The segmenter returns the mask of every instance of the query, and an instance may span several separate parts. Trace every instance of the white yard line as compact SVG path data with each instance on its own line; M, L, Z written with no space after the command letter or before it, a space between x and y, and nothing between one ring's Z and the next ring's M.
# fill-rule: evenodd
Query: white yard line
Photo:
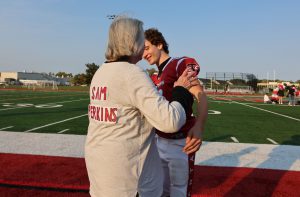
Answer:
M27 133L28 132L29 132L40 129L40 128L44 128L49 126L57 124L71 120L79 118L87 115L88 114L84 114L82 115L70 118L56 122L45 125L38 127L37 127L29 130L23 131Z
M217 100L211 101L213 100L209 100L209 102L221 103L230 104L233 102L231 101Z
M273 144L278 145L278 143L272 139L270 138L265 138Z
M236 143L238 143L240 142L236 139L238 138L233 137L229 137Z
M45 103L48 104L52 104L65 103L77 101L88 100L89 100L89 98L87 99L81 99L66 101L57 102L49 103Z
M10 128L13 128L15 126L7 126L9 127L0 128L0 131L3 130Z
M285 115L275 112L274 112L267 110L256 107L242 103L241 103L234 101L232 102L234 103L246 106L252 108L256 109L270 113L281 116L287 118L298 121L300 122L300 119L295 118L290 116Z
M57 132L60 134L65 132L69 130L70 129L64 129L64 130Z

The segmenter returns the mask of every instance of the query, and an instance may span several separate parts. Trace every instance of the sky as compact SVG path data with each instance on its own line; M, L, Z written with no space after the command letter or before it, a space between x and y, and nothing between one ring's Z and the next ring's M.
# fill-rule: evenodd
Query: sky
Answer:
M164 35L169 45L170 54L172 57L187 56L195 58L201 66L199 77L206 77L206 72L226 72L251 73L262 79L300 80L300 0L191 0L187 1L173 0L156 0L146 1L130 0L126 1L116 0L0 0L0 71L18 71L51 72L56 73L60 71L75 74L84 73L86 63L95 63L100 66L105 60L104 55L106 49L109 25L112 21L106 16L115 14L138 18L144 22L144 29L154 27L159 29ZM142 60L138 64L144 68L155 68L156 66L148 66L146 61Z

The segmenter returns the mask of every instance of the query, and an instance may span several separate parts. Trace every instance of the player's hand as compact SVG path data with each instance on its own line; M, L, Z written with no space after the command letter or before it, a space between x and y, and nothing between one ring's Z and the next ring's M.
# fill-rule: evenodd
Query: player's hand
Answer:
M184 148L183 147L183 152L187 153L185 154L190 154L195 152L199 150L202 144L202 133L197 125L193 126L195 127L190 128L192 129L188 132L188 135L186 139L186 144Z

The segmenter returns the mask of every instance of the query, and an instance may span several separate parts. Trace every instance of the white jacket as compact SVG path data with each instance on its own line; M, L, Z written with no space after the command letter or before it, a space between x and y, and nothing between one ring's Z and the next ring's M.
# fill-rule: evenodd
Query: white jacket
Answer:
M156 197L161 196L163 183L163 175L157 150L154 140L154 136L153 127L165 132L176 132L184 125L186 116L183 107L177 102L170 103L159 95L151 80L145 72L136 65L125 62L115 62L111 63L104 63L95 74L91 83L90 90L89 121L88 131L85 148L85 157L90 183L90 194L94 197L135 197L137 190L141 197L147 196Z

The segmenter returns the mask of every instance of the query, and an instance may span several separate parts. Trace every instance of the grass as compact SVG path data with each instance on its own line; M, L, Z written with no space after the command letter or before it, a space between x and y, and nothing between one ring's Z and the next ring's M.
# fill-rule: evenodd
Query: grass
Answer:
M210 96L209 103L209 110L219 111L222 114L210 114L207 121L204 141L232 142L231 136L237 138L240 143L248 143L271 144L266 138L270 138L280 144L300 145L300 113L299 106L295 107L276 105L261 105L261 103L253 102L251 100L261 99L261 96L257 97L249 96L222 96L225 100L220 100L215 96ZM51 91L49 92L0 90L0 128L11 127L3 130L22 132L34 129L30 132L49 133L56 133L68 129L64 133L71 134L86 135L88 123L87 112L87 107L89 102L88 91L75 91L57 92ZM52 107L56 105L62 105L58 107ZM75 118L67 121L66 120L71 118ZM38 129L35 128L42 127Z

